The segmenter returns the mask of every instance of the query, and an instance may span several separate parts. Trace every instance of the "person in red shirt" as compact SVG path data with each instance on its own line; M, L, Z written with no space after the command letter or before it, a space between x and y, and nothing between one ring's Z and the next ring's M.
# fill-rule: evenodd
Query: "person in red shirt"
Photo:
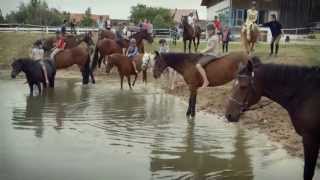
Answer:
M213 22L213 25L216 31L216 35L217 34L219 38L219 42L221 42L222 36L221 38L222 34L222 25L220 20L219 20L217 16L215 16L215 18Z
M60 32L57 32L57 40L55 44L55 46L50 56L51 60L53 60L54 62L55 55L59 52L65 49L66 44L65 41L64 34Z

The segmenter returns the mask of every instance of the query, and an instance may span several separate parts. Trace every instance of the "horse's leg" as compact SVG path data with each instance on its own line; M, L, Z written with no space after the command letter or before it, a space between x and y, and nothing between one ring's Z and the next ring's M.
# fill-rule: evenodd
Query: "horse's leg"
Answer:
M187 40L183 39L184 47L184 53L186 53L186 41Z
M196 105L197 91L195 90L196 91L192 91L191 94L191 117L195 117L196 111Z
M36 83L39 93L40 96L41 94L42 91L41 90L41 83L39 82Z
M313 179L316 164L319 151L319 144L311 138L309 136L305 137L305 135L303 138L304 154L305 163L304 168L304 180L312 180L312 177Z
M189 53L191 53L191 41L193 40L189 40L189 44L188 49L189 47Z
M30 95L31 96L33 96L33 84L31 83L29 83Z
M90 76L93 84L95 84L95 80L94 76L93 71L90 70Z
M131 90L132 88L131 83L131 79L129 74L127 77L128 84L130 88Z
M139 75L135 74L135 76L134 80L132 84L132 86L134 86L137 79L137 76Z
M192 97L190 92L189 101L188 107L187 111L186 116L189 117L191 113L191 107Z
M121 73L120 77L121 89L122 91L123 88L123 79L124 77Z
M197 52L197 48L195 40L195 39L194 37L193 42L195 50L195 52Z

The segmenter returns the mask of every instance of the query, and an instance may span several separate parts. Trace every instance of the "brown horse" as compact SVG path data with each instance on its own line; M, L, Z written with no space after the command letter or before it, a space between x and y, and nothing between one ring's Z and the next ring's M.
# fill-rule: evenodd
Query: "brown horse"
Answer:
M243 33L242 30L240 35L241 37L241 41L244 47L246 52L249 54L253 52L254 50L255 45L258 40L260 34L258 28L256 28L250 32L250 40L248 40L247 35L247 31L246 29Z
M196 52L197 52L199 44L200 44L201 29L200 26L196 25L195 24L195 28L188 24L188 19L187 21L188 16L182 16L181 20L181 24L183 28L183 38L184 48L184 52L186 52L186 44L188 40L189 42L189 46L188 44L189 52L190 54L191 52L191 42L192 40L194 45L195 51ZM197 44L195 40L195 39L197 38Z
M98 41L94 54L92 66L92 70L93 72L97 65L100 67L101 65L102 59L106 56L110 55L114 53L122 53L122 48L127 49L129 45L129 40L125 39L117 40L105 39L101 39L103 40ZM136 39L137 44L140 53L144 53L143 40L144 39L151 43L153 42L153 37L146 31L148 30L143 30L135 34L130 37ZM100 53L100 58L99 56Z
M260 60L255 56L247 65L240 68L231 96L226 109L226 118L232 122L237 122L242 112L246 111L251 106L255 104L264 96L276 102L288 111L290 117L293 125L297 133L302 137L303 141L305 165L304 166L304 180L312 180L313 177L319 150L320 138L320 111L318 110L320 106L320 80L320 72L319 67L301 67L289 65L261 64Z
M114 34L111 30L103 30L99 32L98 40L104 39L105 38L115 40L116 38L115 32Z
M128 81L128 84L131 90L133 85L134 86L138 75L135 71L131 61L133 60L129 60L127 56L125 56L122 54L113 54L109 56L108 56L106 68L106 71L108 74L115 65L118 69L119 75L120 75L121 85L121 89L123 89L123 80L124 76L126 76ZM147 69L142 67L145 66L143 61L144 57L144 54L140 54L135 57L134 56L134 61L136 61L136 64L138 72L143 72L143 81L146 82L146 75ZM130 76L133 75L135 76L132 85L131 84L131 80Z
M65 49L69 49L77 46L82 42L88 41L89 42L91 38L92 43L91 41L90 44L93 44L91 31L87 33L78 35L65 35L65 42L66 44ZM53 36L42 40L42 42L43 48L47 56L48 55L54 47L55 42L56 44L57 38L56 36Z
M202 78L196 67L196 62L204 55L200 54L170 53L160 53L156 52L155 60L155 64L153 70L153 74L155 78L159 78L162 73L167 67L171 67L184 77L185 82L188 84L190 92L189 105L186 115L193 117L195 116L195 111L197 92L198 88L202 86L203 82ZM231 54L221 57L217 58L205 66L209 82L210 82L209 86L219 86L224 84L234 79L238 70L238 66L241 62L246 63L249 58L246 54L242 53L229 53Z

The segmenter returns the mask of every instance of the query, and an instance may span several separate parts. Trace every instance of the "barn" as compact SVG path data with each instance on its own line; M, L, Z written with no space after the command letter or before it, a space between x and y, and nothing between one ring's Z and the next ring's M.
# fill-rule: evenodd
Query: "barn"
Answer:
M258 24L260 24L270 20L270 14L276 14L278 18L285 28L293 28L302 27L306 26L312 22L320 21L320 1L318 0L257 0L257 8L259 12ZM246 11L250 6L252 0L202 0L201 5L207 7L207 20L212 21L216 15L220 18L223 23L233 27L241 26L246 18Z

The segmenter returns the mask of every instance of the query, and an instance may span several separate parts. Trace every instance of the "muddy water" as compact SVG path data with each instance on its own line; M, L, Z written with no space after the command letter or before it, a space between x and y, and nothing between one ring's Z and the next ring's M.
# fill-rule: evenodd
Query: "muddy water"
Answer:
M29 97L27 85L23 84L24 80L11 80L3 77L0 81L1 102L0 107L0 127L1 132L0 147L0 179L11 180L77 180L134 179L138 180L151 179L178 179L269 180L286 179L297 180L302 178L303 160L291 157L279 146L268 141L266 137L254 131L240 129L237 125L228 123L217 116L199 113L194 121L187 121L185 115L186 105L177 98L165 94L158 89L151 87L145 87L139 84L133 91L127 90L120 91L117 79L100 81L97 85L84 87L80 84L78 79L58 79L54 91L48 91L46 96ZM318 171L316 179L320 177Z

